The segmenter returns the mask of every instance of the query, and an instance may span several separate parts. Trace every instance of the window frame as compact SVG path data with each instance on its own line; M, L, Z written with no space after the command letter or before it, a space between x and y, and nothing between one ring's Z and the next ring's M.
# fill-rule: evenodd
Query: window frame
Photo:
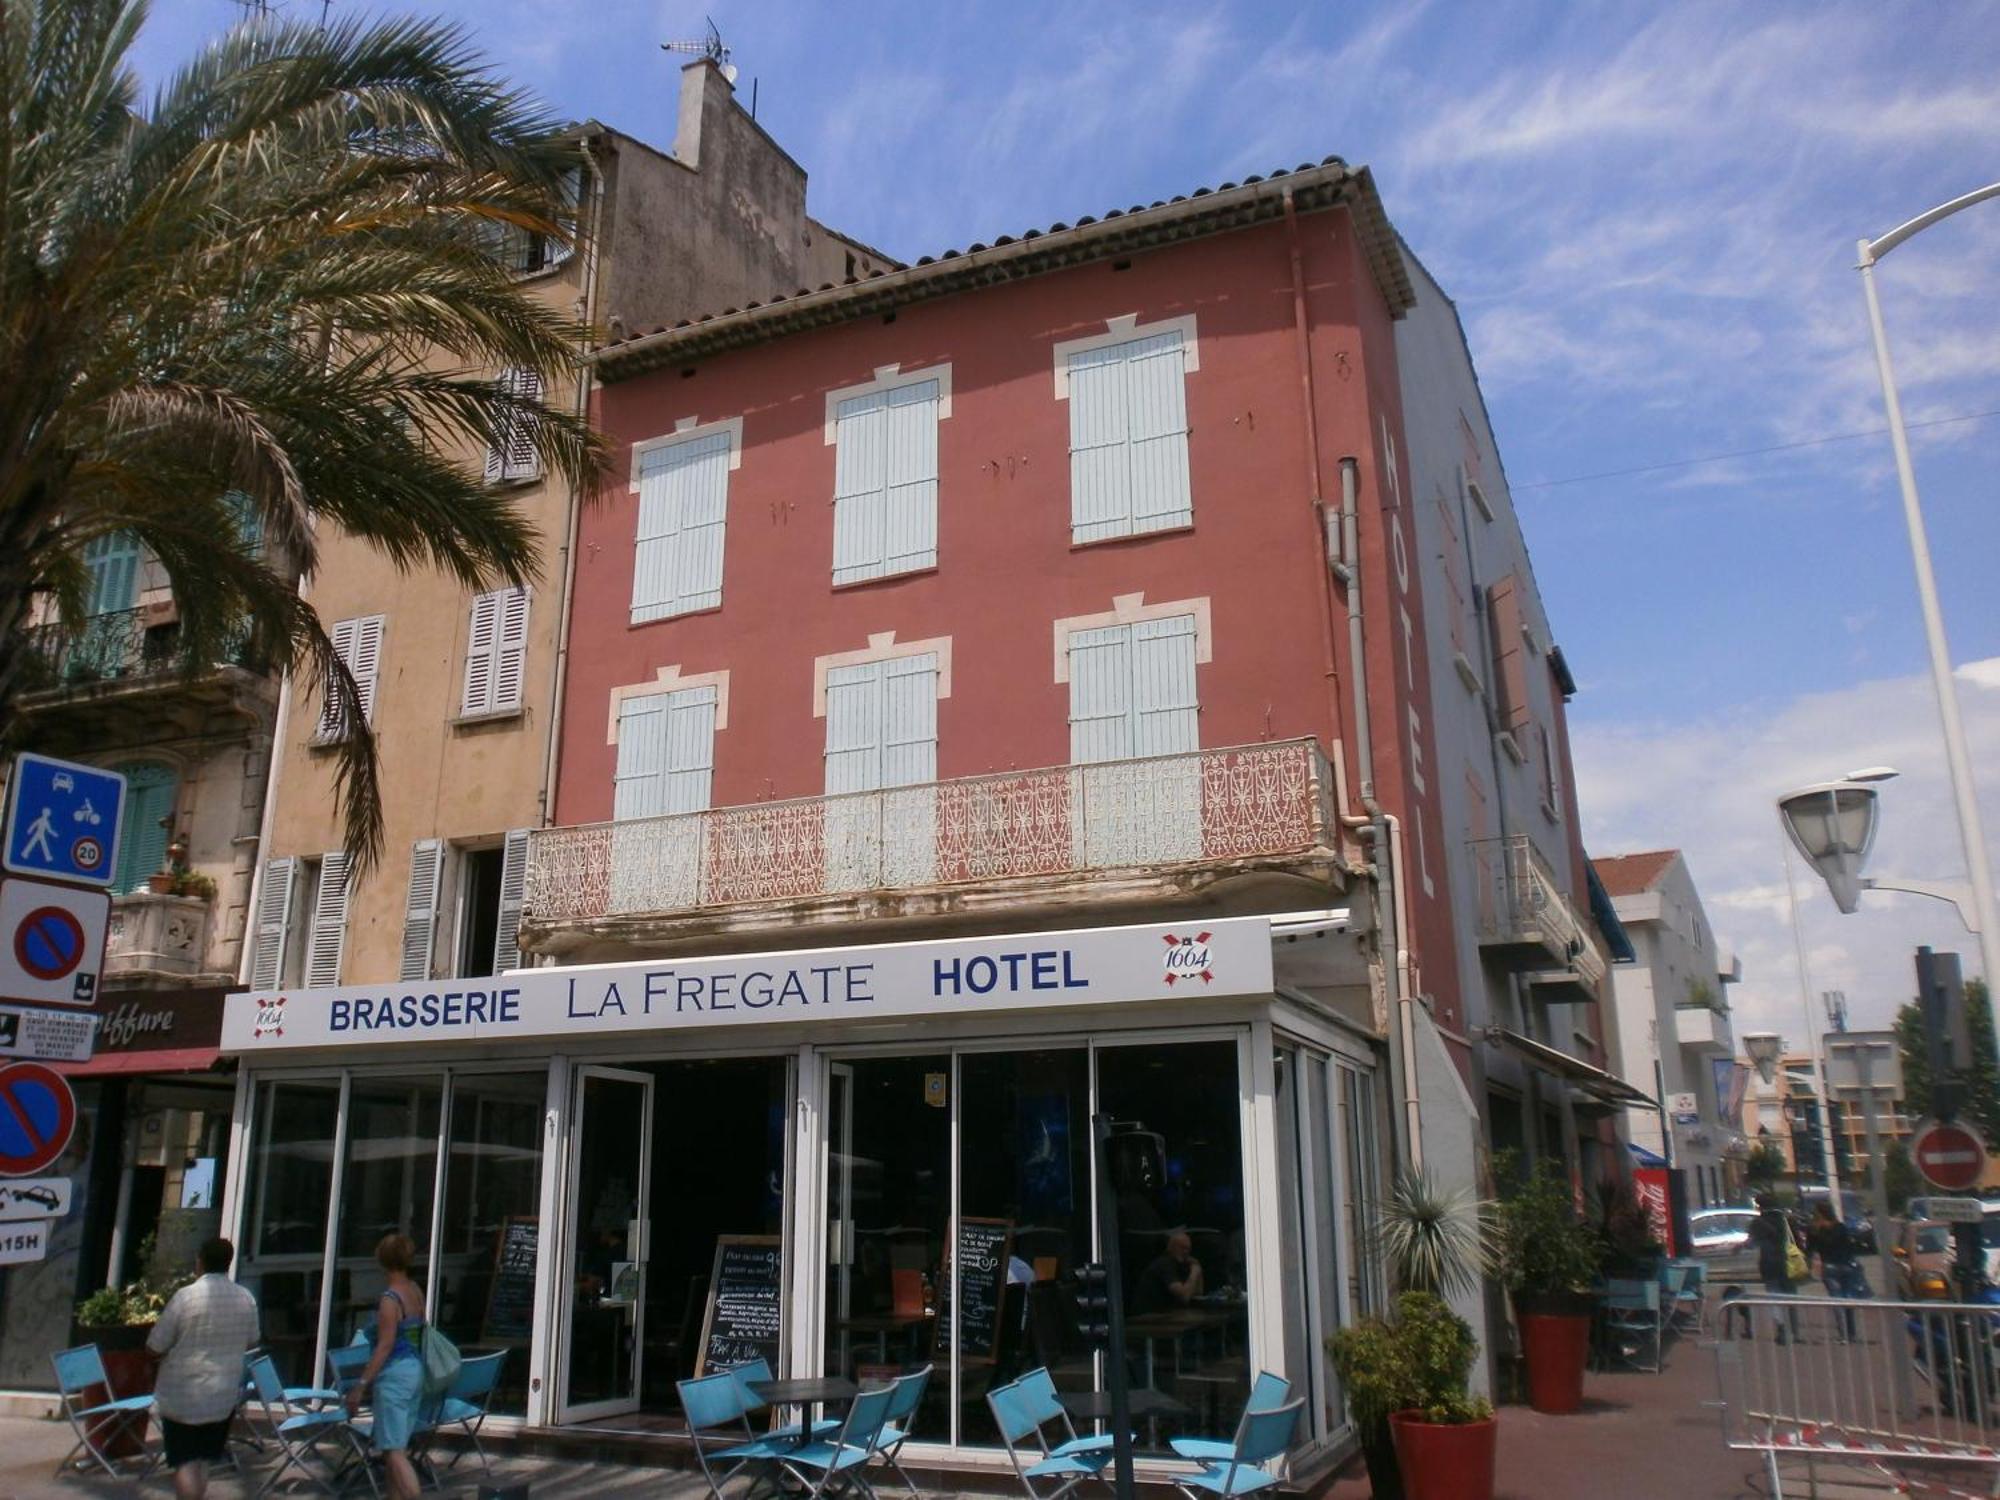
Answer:
M835 450L832 498L834 545L830 566L832 586L841 588L933 569L938 565L938 534L941 505L941 425L952 414L952 368L949 362L905 372L897 365L878 366L875 379L826 392L823 442ZM896 426L891 412L916 405L929 405L927 477L898 480L889 472ZM880 484L869 489L844 490L854 468L866 461L843 442L842 424L868 416L879 411ZM928 546L893 554L890 547L897 489L928 485L928 523L917 529L928 534ZM880 508L879 548L870 560L842 564L842 549L864 526L857 514L863 502L872 498ZM927 400L920 395L899 403L897 397L926 386L933 388ZM860 441L866 434L857 426L847 434L848 441ZM858 407L869 401L877 404L865 410Z
M1070 405L1069 426L1071 545L1079 547L1192 528L1194 521L1191 457L1192 424L1187 407L1187 377L1200 369L1196 321L1193 313L1141 324L1136 313L1107 319L1106 332L1058 342L1054 345L1055 398ZM1083 516L1087 465L1080 456L1112 448L1107 429L1091 425L1111 420L1093 404L1105 396L1080 397L1076 390L1078 373L1120 365L1131 368L1137 360L1170 358L1178 353L1181 377L1171 401L1178 409L1178 426L1172 425L1173 412L1161 431L1135 436L1139 418L1147 413L1130 405L1133 392L1126 390L1127 404L1117 420L1125 460L1120 464L1123 516ZM1141 480L1134 463L1135 445L1179 438L1172 462L1177 471L1176 493L1150 497L1142 507ZM1139 345L1174 339L1176 348L1133 354ZM1119 359L1104 357L1116 350L1128 351ZM1105 440L1085 442L1093 434Z
M634 627L721 607L726 572L728 519L732 486L728 476L740 468L742 453L742 417L703 424L683 417L673 432L633 444L628 489L634 497L634 554L629 621ZM673 527L648 535L645 529L648 503L645 481L668 466L655 460L693 444L713 444L719 439L726 441L726 462L721 481L720 515L717 520L698 523L701 528L713 527L717 531L713 576L700 581L713 586L681 592L673 579L685 570L685 557L678 551L668 551L666 564L658 569L664 588L662 597L640 600L641 585L646 576L646 544L682 538L692 530L675 514Z

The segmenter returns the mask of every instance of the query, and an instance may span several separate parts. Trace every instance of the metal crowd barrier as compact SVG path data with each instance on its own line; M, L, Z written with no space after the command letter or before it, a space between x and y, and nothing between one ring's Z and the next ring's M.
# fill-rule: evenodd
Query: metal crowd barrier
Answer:
M1914 1475L1931 1495L2000 1497L2000 1306L1760 1295L1747 1295L1723 1301L1715 1343L1725 1442L1730 1448L1764 1454L1772 1499L1783 1500L1780 1460L1805 1460L1808 1476L1819 1461L1870 1468L1907 1494Z

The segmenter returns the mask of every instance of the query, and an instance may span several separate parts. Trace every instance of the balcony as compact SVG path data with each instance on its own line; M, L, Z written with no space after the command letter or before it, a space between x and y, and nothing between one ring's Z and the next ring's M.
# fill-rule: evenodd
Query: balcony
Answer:
M1705 1005L1680 1005L1675 1009L1675 1026L1678 1042L1683 1048L1720 1055L1731 1055L1734 1051L1734 1042L1727 1009L1720 1009Z
M1596 1003L1607 971L1606 961L1586 923L1533 843L1524 834L1472 842L1477 928L1482 953L1508 969L1523 974L1537 998L1549 1003Z
M198 896L174 896L143 891L114 896L108 924L104 973L107 991L159 983L192 982L203 976L208 947L211 918L211 901Z
M181 649L180 630L170 603L94 615L76 625L44 625L31 630L27 675L19 701L21 714L36 721L38 746L59 753L210 733L214 714L266 716L275 705L277 677L250 657L245 641L214 663L190 664Z
M838 924L849 931L906 924L1073 919L1081 906L1101 916L1120 907L1205 906L1224 896L1308 904L1344 887L1328 763L1314 741L1298 740L1153 758L995 774L877 791L730 807L680 815L534 831L530 841L521 937L523 948L545 953L716 943L745 936Z

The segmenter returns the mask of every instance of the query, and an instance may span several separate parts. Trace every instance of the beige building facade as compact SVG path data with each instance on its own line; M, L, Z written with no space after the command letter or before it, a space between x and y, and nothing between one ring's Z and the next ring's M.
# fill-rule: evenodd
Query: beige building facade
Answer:
M379 747L385 834L381 862L367 878L349 881L322 684L294 679L286 684L254 917L240 977L259 989L491 974L514 965L527 832L547 819L575 515L582 498L559 477L536 472L531 446L499 443L482 456L490 482L507 488L541 540L541 573L527 590L473 591L431 569L404 571L367 544L325 535L307 595L363 688ZM672 154L593 122L576 128L578 250L515 235L499 248L535 295L605 338L814 285L865 277L894 262L818 224L805 213L806 175L746 113L720 69L705 59L685 68ZM541 392L547 403L585 410L592 396L587 377L568 390Z

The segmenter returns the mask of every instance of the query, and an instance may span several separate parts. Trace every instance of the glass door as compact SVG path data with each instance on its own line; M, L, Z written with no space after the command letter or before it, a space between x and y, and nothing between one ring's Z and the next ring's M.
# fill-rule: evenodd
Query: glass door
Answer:
M569 1180L575 1186L569 1240L569 1324L560 1421L575 1422L636 1412L640 1404L645 1321L654 1080L649 1074L583 1065L577 1071Z

